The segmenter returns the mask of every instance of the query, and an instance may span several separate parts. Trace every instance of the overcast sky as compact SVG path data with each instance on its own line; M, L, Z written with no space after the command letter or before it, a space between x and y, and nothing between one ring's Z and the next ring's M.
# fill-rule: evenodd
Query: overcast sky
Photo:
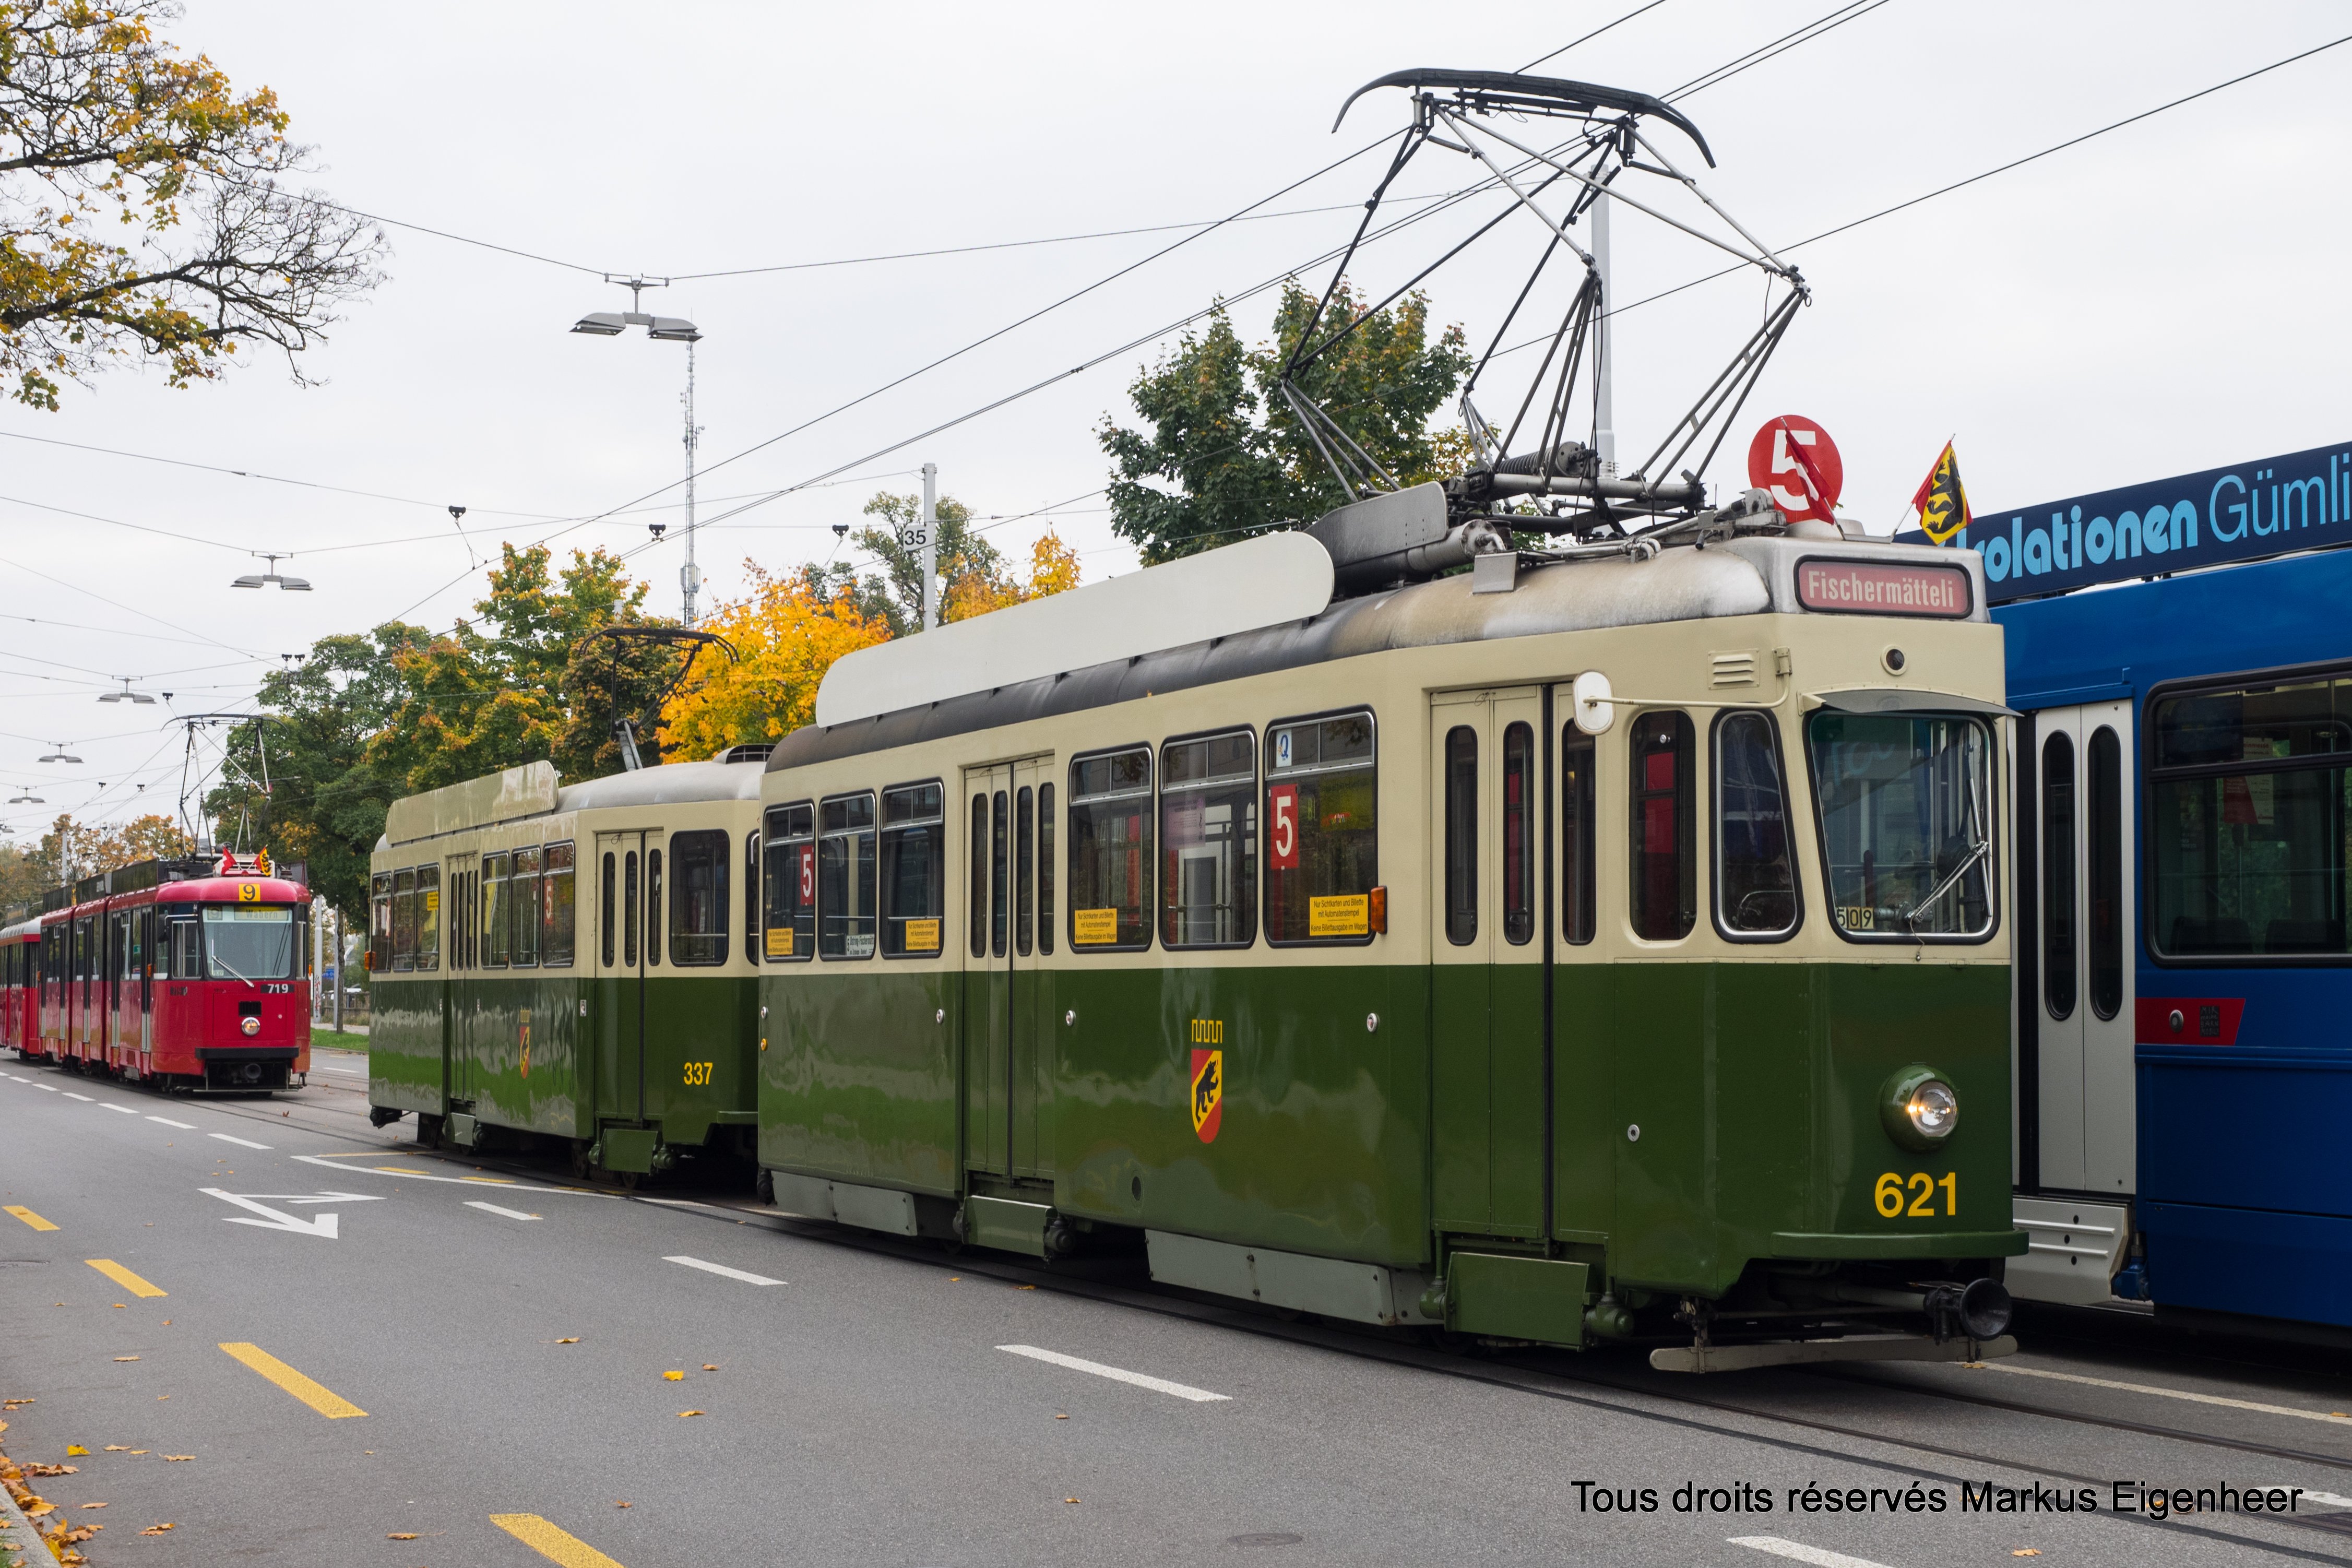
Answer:
M191 392L135 368L67 392L61 415L0 407L0 578L12 590L0 632L0 782L46 803L0 807L0 823L28 837L61 808L106 818L174 808L182 750L161 709L94 701L114 676L189 711L242 708L276 656L397 616L438 628L468 611L500 540L635 550L679 500L682 348L568 332L579 314L628 305L602 271L679 277L646 305L698 322L703 517L851 464L841 479L741 511L700 534L708 596L738 592L746 558L774 568L827 557L868 496L938 462L943 491L1008 521L993 535L1018 562L1046 525L1077 547L1088 580L1135 566L1107 526L1097 429L1157 347L1139 348L932 438L900 442L1291 269L1347 237L1377 166L1362 158L1227 226L862 405L723 463L1158 250L1182 230L835 267L802 264L1209 220L1256 201L1404 121L1402 93L1369 97L1334 137L1331 117L1354 87L1406 65L1516 68L1637 4L1481 5L1475 43L1458 8L1387 4L1079 6L410 4L396 9L194 0L170 36L247 86L272 86L319 156L318 189L366 212L547 259L390 226L389 279L305 358L306 388L266 355ZM2344 346L2349 46L1791 255L1816 290L1708 480L1741 486L1747 433L1773 413L1815 417L1841 444L1852 512L1888 531L1948 435L1980 512L2347 437L2334 355ZM2340 6L1889 3L1684 103L1717 153L1708 190L1769 245L1794 241L2339 36ZM1621 456L1647 449L1761 314L1762 279L1750 272L1627 314L1616 342ZM1669 1L1545 66L1543 71L1663 93L1826 12L1832 0ZM1434 313L1482 342L1507 308L1531 246L1518 234L1432 280ZM1618 299L1685 281L1720 264L1693 243L1620 217ZM1493 209L1466 207L1368 251L1356 279L1384 291ZM259 550L291 551L310 595L230 590ZM1433 195L1468 183L1464 160L1424 154L1398 194ZM632 562L677 613L677 531ZM1234 311L1252 342L1266 331L1265 295ZM215 544L162 538L70 514L167 528ZM62 740L83 765L37 763Z

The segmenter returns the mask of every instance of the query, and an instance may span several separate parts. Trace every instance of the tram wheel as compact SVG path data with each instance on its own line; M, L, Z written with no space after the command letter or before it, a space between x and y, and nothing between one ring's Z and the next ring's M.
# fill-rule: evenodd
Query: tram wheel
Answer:
M589 1179L593 1169L590 1155L591 1145L587 1141L574 1140L572 1146L570 1161L571 1169L575 1179Z

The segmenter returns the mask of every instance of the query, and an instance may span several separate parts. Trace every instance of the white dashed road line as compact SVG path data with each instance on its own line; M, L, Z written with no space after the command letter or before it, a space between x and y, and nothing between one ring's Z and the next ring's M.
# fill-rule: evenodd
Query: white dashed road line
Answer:
M55 1086L45 1083L36 1083L35 1086L49 1092L59 1092Z
M141 1114L132 1108L109 1102L100 1102L103 1108L116 1112L136 1116Z
M469 1200L465 1203L466 1206L520 1221L537 1221L542 1217L538 1215L522 1212L481 1201Z
M181 1130L196 1130L194 1125L151 1114L146 1116L146 1120Z
M787 1283L782 1280L755 1274L686 1256L667 1256L662 1260L688 1267L719 1276L759 1286L774 1286Z
M229 1142L249 1149L260 1151L268 1151L272 1147L225 1133L215 1132L208 1135L212 1138Z
M1231 1396L1035 1347L1015 1344L997 1346L1001 1351L1200 1403L1230 1401Z
M92 1098L74 1091L64 1091L67 1098L88 1103L96 1103Z
M2339 1426L2352 1426L2352 1415L2298 1408L2033 1368L2015 1366L1998 1362L1989 1362L1982 1364L1990 1371L2254 1412L2316 1421Z
M1769 1536L1729 1538L1728 1543L1739 1545L1774 1555L1812 1564L1816 1568L1885 1568L1882 1564L1864 1559Z

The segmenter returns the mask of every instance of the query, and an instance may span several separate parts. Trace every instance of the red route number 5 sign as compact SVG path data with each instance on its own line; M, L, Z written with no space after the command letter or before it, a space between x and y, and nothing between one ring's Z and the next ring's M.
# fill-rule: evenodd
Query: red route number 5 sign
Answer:
M1829 434L1811 419L1791 415L1774 417L1759 429L1752 440L1747 459L1750 486L1768 490L1775 506L1791 521L1810 519L1832 521L1832 508L1843 491L1843 459Z

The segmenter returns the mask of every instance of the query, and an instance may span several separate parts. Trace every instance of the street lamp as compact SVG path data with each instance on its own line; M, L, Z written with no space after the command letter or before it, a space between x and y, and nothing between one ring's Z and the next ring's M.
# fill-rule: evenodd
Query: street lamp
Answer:
M695 346L702 335L693 322L683 319L649 314L641 310L643 289L667 286L670 279L618 278L606 273L604 280L630 288L633 307L625 312L596 311L582 316L571 330L574 332L603 337L619 337L629 326L644 326L652 341L684 342L687 346L687 381L682 401L684 407L684 442L687 469L684 500L685 562L680 571L684 626L693 626L700 578L695 559L695 481L699 427L695 421ZM656 542L663 538L667 524L656 521L647 525Z
M67 754L65 742L58 742L52 753L38 759L42 763L62 763L79 764L83 760L77 756Z
M12 798L7 803L11 805L23 804L47 804L42 798L26 793Z
M103 703L114 703L127 701L139 705L152 705L155 700L152 697L131 689L131 678L121 678L124 688L121 691L103 693L97 700Z
M272 570L265 574L242 575L233 581L233 587L258 589L268 584L275 584L283 591L311 591L311 585L306 579L277 574L274 569L275 562L280 559L291 559L290 553L255 552L250 553L260 556L271 564Z

